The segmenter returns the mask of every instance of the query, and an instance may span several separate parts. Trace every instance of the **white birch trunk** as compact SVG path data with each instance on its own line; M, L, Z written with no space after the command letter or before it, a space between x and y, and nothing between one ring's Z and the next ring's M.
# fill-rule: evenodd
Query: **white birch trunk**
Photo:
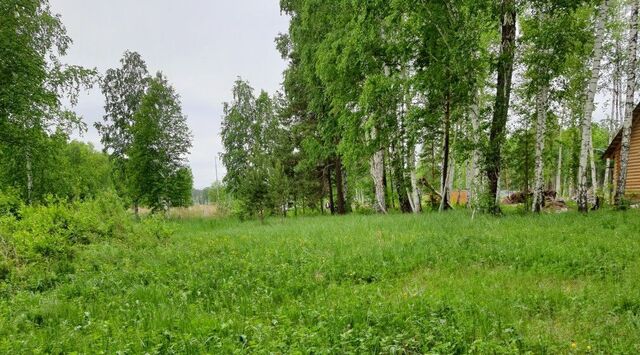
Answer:
M471 160L467 160L465 164L465 189L467 192L467 207L471 209L471 195L472 183L473 177L472 164Z
M375 191L376 200L375 207L376 211L382 213L386 214L387 212L385 192L384 179L384 174L385 170L384 163L384 150L382 149L375 152L371 160L371 174L373 179Z
M626 188L626 181L628 169L628 164L630 148L631 134L631 127L633 122L634 100L635 89L637 56L638 24L639 0L633 0L630 22L630 35L627 58L628 62L627 73L626 103L620 156L620 172L618 178L615 199L616 205L621 207Z
M469 195L469 204L474 210L478 208L480 203L479 199L481 191L481 184L479 180L481 170L479 166L480 156L479 137L480 115L480 106L475 102L472 107L471 117L472 133L473 150L471 158L471 162L470 173L471 177Z
M607 129L609 134L608 139L608 143L610 144L614 136L616 117L617 86L617 67L614 71L614 74L612 90L612 95L611 110ZM605 171L602 183L603 191L606 201L610 202L611 201L609 181L610 177L610 169L611 160L607 157L605 164Z
M502 177L500 176L498 177L497 186L497 190L495 203L498 205L501 203L501 199Z
M579 162L578 185L578 207L581 212L588 212L588 196L587 173L587 167L590 150L592 117L594 109L594 99L600 74L602 55L602 47L605 29L604 26L607 16L609 0L604 0L600 7L596 21L595 39L591 77L587 89L586 101L584 105L582 127L582 139Z
M610 186L609 180L611 179L610 176L610 172L611 160L607 157L605 164L605 173L603 179L602 186L604 191L603 191L605 198L608 203L611 201Z
M591 176L592 187L591 204L595 204L599 188L599 184L597 178L597 171L594 151L593 142L593 138L591 135L590 140L590 153L589 151L590 156Z
M408 197L411 203L412 207L412 211L415 213L421 213L421 208L420 193L418 187L417 175L416 168L417 170L416 155L416 149L413 145L409 151L410 157L409 155L410 171L411 191Z
M556 175L556 179L555 188L557 196L561 196L562 194L562 153L563 149L562 145L560 145L558 155L558 159Z
M536 134L535 161L535 169L534 188L532 210L534 212L540 212L544 204L544 198L543 194L544 186L544 156L543 158L545 140L548 98L548 87L544 86L538 92L536 100L537 111Z
M27 184L27 203L30 204L32 203L33 180L32 161L31 152L28 148L27 151L25 155L26 172Z

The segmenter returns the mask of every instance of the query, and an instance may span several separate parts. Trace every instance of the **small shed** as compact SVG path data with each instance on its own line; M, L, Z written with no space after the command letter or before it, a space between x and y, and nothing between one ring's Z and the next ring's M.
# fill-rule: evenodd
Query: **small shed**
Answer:
M633 119L631 131L630 152L628 163L626 190L625 197L632 201L640 201L640 105L638 105L633 112ZM622 134L622 128L612 141L610 145L603 155L605 159L610 159L614 161L613 174L613 179L614 189L617 182L620 171L620 161Z

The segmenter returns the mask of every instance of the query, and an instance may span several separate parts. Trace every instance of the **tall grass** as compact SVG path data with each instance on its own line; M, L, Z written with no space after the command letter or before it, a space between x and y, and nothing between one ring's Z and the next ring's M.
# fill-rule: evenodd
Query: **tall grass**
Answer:
M225 217L229 214L223 209L222 209L216 205L194 205L194 206L179 208L174 208L170 209L168 213L168 217L174 219L184 219L207 218L216 218Z
M173 237L155 242L125 243L113 241L87 246L76 259L73 279L41 293L22 292L0 302L0 352L179 353L286 352L315 353L523 353L639 353L640 349L640 213L631 211L622 213L601 212L583 216L576 214L471 218L465 213L376 216L310 217L241 223L231 219L183 219L172 222Z

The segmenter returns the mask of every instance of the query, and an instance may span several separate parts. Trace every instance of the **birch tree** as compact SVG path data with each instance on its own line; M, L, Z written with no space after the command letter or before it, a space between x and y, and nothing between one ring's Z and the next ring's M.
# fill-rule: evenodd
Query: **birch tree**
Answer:
M594 100L600 75L602 55L602 48L605 31L605 23L607 16L609 0L604 0L599 7L595 25L595 36L592 60L591 75L586 91L586 100L584 104L583 114L581 126L581 140L582 140L579 159L578 176L578 195L577 199L579 211L585 213L588 211L588 195L587 172L587 167L591 150L592 132L591 134L592 117L594 109Z
M474 103L472 106L470 114L471 122L472 151L471 156L469 178L469 205L474 211L479 207L481 186L480 181L481 176L480 171L480 141L479 137L480 131L480 106L477 102L481 99L477 96Z
M545 144L545 139L548 102L548 87L542 87L539 91L536 98L537 117L536 126L536 137L535 160L534 195L533 193L533 212L540 212L544 204L544 197L543 193L544 185L544 179L543 175L544 171L544 165L543 152Z
M17 189L24 200L29 203L37 201L42 197L37 190L40 181L49 176L50 171L43 168L49 164L54 156L48 153L58 131L68 134L75 130L83 132L86 127L79 116L72 112L82 89L91 87L95 81L97 71L63 63L62 59L66 54L72 42L58 14L52 13L48 0L33 0L27 1L7 0L0 3L0 184Z
M192 145L191 140L191 134L187 125L186 117L182 112L179 96L161 73L157 73L155 77L150 80L148 88L142 98L138 109L134 114L132 127L130 127L131 139L130 147L127 152L128 156L127 165L132 177L129 181L131 194L136 214L138 213L138 206L143 203L152 208L154 212L166 211L169 207L183 205L189 201L184 201L183 196L189 195L192 185L190 172L186 171L187 154Z

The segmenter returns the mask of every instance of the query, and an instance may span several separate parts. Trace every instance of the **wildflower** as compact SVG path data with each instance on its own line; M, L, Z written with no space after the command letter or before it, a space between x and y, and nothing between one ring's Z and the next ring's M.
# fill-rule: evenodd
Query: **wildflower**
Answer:
M572 341L571 346L572 349L576 349L577 347L577 343L574 341Z

